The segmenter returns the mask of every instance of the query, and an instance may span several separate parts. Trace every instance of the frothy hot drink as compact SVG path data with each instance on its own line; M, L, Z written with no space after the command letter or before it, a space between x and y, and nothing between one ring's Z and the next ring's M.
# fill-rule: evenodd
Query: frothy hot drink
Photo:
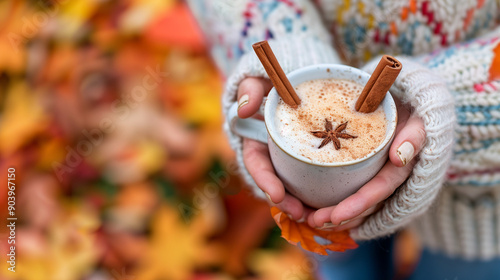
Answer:
M386 129L386 121L384 112L381 106L374 112L367 114L355 111L355 103L363 88L360 84L348 80L330 79L317 79L300 84L295 89L301 100L301 104L297 109L293 109L280 100L276 112L276 126L285 143L292 151L309 159L313 162L320 163L345 162L350 161L364 157L379 146L385 137ZM328 131L332 131L337 137L332 137ZM331 141L324 139L330 137Z

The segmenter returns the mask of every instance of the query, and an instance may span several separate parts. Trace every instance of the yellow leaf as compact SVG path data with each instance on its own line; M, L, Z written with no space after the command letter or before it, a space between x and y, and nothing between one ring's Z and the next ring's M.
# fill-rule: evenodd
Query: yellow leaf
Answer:
M31 22L33 11L29 6L22 2L2 1L0 5L0 71L5 70L10 74L18 74L23 72L25 68L27 55L24 49L26 42L38 32L38 28L31 26L26 26L32 23Z
M119 25L124 32L138 32L142 30L146 25L156 18L157 15L170 9L176 2L172 0L167 1L163 0L132 0L132 6L127 9L120 19Z
M88 273L98 263L99 248L96 238L96 230L100 226L98 214L90 209L81 205L71 205L59 213L47 230L46 234L42 234L32 229L28 230L22 230L22 227L17 229L18 238L24 241L16 247L18 256L16 274L6 270L0 270L0 276L6 276L13 280L76 280L83 279ZM5 264L5 257L0 256ZM10 274L6 275L5 271Z
M31 91L25 83L16 81L7 94L5 105L5 109L0 124L0 153L7 155L11 154L24 144L39 132L44 131L47 125L48 119L35 94Z
M57 15L59 25L65 28L58 28L59 35L64 38L73 38L85 23L94 13L99 7L101 1L91 0L72 0L68 1L61 2L57 8L61 9L60 10L60 14Z
M150 174L159 170L163 166L165 159L165 152L162 146L156 142L150 141L141 141L137 144L138 154L136 160L141 169Z
M265 280L286 279L295 279L310 280L314 279L311 269L315 267L315 260L307 256L296 247L290 246L280 251L266 250L257 250L252 253L249 258L249 267L258 275L259 279Z
M137 275L137 279L146 280L166 279L177 280L188 279L191 274L198 265L213 262L220 258L222 254L220 247L209 243L207 239L213 230L211 225L214 221L207 221L205 211L210 211L210 202L200 211L195 209L193 217L188 221L183 221L181 214L181 209L176 209L165 204L160 207L153 218L151 231L152 233L150 246L147 255L139 266L137 272L133 275ZM178 207L190 207L183 204L179 204Z
M215 67L207 57L200 55L195 55L185 51L172 51L167 59L166 70L169 74L170 92L172 93L167 96L170 102L184 119L190 122L206 126L216 127L220 127L222 123L222 112L220 98L222 91L222 84L218 73Z
M99 253L99 248L97 247L96 232L100 224L98 213L82 205L74 205L67 208L64 215L53 226L50 230L50 244L51 250L49 259L52 263L53 273L50 278L56 280L78 280L97 264L97 257Z

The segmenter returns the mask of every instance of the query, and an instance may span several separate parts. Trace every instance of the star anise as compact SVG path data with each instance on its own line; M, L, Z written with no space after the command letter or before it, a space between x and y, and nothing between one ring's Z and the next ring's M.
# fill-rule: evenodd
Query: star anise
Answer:
M312 134L316 137L320 138L324 138L324 139L318 148L319 149L323 147L329 143L329 142L333 142L334 145L336 150L339 150L341 147L340 142L338 138L348 139L351 138L357 138L357 136L355 136L345 133L341 132L346 129L348 122L345 122L337 126L337 127L334 131L333 128L332 123L327 119L325 119L326 123L325 124L325 131L311 131Z

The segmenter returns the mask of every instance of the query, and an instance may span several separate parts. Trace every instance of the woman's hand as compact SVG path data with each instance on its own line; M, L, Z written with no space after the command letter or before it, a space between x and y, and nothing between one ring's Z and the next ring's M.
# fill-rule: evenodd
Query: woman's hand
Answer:
M279 208L290 216L295 220L304 220L306 216L303 204L296 198L285 192L284 186L275 173L274 168L271 162L267 145L250 139L244 139L243 146L243 153L244 163L247 169L259 188L265 192L271 203ZM269 80L261 78L246 78L240 84L238 90L238 101L239 105L238 114L240 118L259 117L254 115L256 115L262 103L263 99L269 92L273 85ZM307 211L312 213L312 210Z
M338 231L355 228L365 221L367 217L381 208L383 201L393 194L396 189L409 177L417 160L414 156L417 155L425 144L425 133L423 121L418 117L411 114L407 107L403 106L397 99L396 103L398 110L398 123L396 131L396 135L389 152L389 159L380 171L368 182L355 193L342 201L337 205L319 209L309 215L307 219L310 226L325 229L330 229Z
M342 230L357 227L371 214L380 208L382 202L392 194L409 176L416 161L413 157L419 153L425 142L425 134L423 121L410 113L410 111L396 100L398 111L398 124L395 138L389 152L389 160L374 178L367 183L354 194L342 201L338 205L314 210L304 206L298 199L285 192L284 186L275 173L270 159L267 145L250 139L244 139L243 146L243 154L245 166L255 181L258 187L266 193L271 202L294 219L299 221L306 218L310 226L321 228L330 228L336 230ZM254 116L258 111L264 97L272 87L269 80L261 78L246 78L240 84L238 91L238 99L239 107L238 114L240 118L246 118Z

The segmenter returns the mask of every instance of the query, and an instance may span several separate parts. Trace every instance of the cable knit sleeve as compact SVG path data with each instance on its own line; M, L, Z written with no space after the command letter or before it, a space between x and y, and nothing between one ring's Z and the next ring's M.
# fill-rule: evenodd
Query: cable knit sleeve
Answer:
M495 49L499 41L500 29L496 29L487 39L479 39L447 48L422 57L412 58L400 58L405 68L390 91L413 108L415 113L423 119L427 136L427 140L411 176L386 202L381 210L373 215L358 229L352 232L353 237L360 240L369 239L391 234L425 212L424 216L421 220L432 221L421 226L420 229L432 228L432 235L426 234L424 240L435 248L442 247L451 254L474 243L467 239L460 226L467 222L471 225L477 224L465 215L461 215L457 210L474 212L474 205L478 206L481 202L463 203L463 194L468 191L485 200L480 194L498 185L498 160L490 160L498 157L498 151L495 147L500 136L498 128L499 89L497 87L497 77L491 77L489 71L492 66ZM373 71L376 61L366 65L365 70ZM473 233L476 228L472 226L466 230ZM451 240L461 241L450 246ZM494 203L500 206L500 200Z
M252 48L253 43L264 40L268 40L283 69L287 73L304 66L321 63L339 63L340 59L332 46L332 41L330 35L324 27L320 16L311 1L305 0L221 0L217 1L209 0L189 0L190 7L197 18L211 45L211 51L219 68L228 76L222 101L225 116L231 105L236 101L238 85L245 77L268 77ZM243 164L242 151L242 139L230 131L226 122L225 129L229 136L232 148L236 151L241 173L256 195L260 197L264 197L263 193L257 186Z
M448 88L454 97L457 122L455 133L456 140L453 157L447 172L447 179L444 189L431 209L415 225L424 245L434 250L439 250L451 256L458 256L468 259L480 258L486 260L500 256L500 112L500 27L481 38L449 48L421 58L420 61L436 73L441 73L447 83Z
M423 120L426 133L426 142L419 155L419 159L410 177L384 204L383 208L372 216L356 230L352 231L352 236L357 239L370 239L390 234L408 223L427 210L437 196L442 186L452 153L454 139L453 130L455 122L453 99L448 90L444 79L426 67L403 57L398 57L403 65L403 69L390 91L395 96L413 108L413 114L417 114ZM372 73L380 59L375 59L363 69Z

